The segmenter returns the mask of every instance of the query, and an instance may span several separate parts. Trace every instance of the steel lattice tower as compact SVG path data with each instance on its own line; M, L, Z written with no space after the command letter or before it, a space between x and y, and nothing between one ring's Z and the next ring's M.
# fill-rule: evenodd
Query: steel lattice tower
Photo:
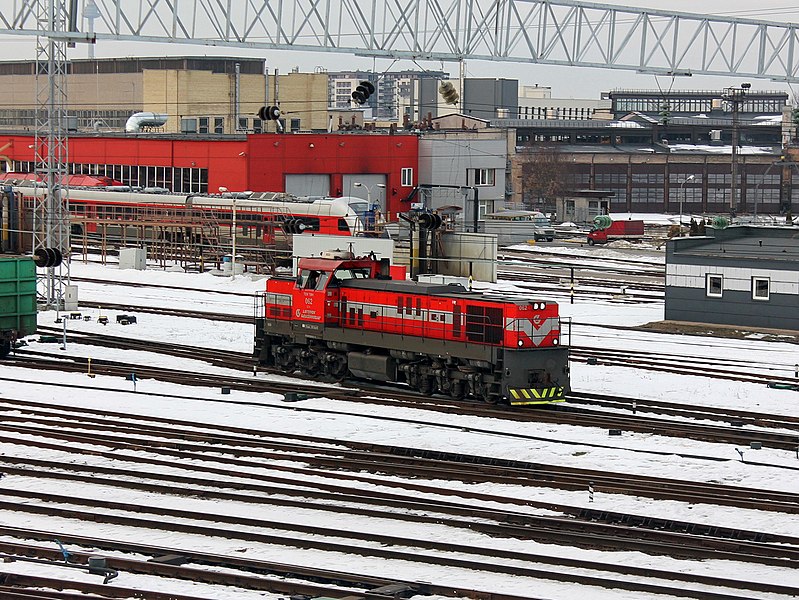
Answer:
M66 76L69 15L66 1L54 0L40 0L36 5L38 31L36 50L36 116L35 147L36 173L41 179L41 188L37 191L33 219L33 251L49 248L57 249L65 259L58 267L47 267L44 273L39 276L38 293L46 308L58 309L62 306L65 282L69 283L69 216L67 180L66 174L67 156Z

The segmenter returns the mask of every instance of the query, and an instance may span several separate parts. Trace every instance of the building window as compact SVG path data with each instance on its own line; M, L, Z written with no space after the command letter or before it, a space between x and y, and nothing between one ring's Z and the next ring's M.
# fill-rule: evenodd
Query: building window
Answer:
M768 301L770 298L770 279L761 277L752 277L752 298L755 300Z
M181 118L181 133L197 133L197 118Z
M495 169L467 169L467 177L468 185L483 186L493 186L495 183Z
M401 168L401 185L405 187L411 187L413 184L413 168Z
M209 134L209 117L199 117L199 134Z
M248 129L248 119L245 117L239 117L238 120L237 127L237 131L247 131Z
M291 130L292 132L296 132L300 130L301 128L301 119L297 118L291 118L290 123Z
M707 297L721 298L723 293L723 276L715 274L706 274L706 293Z
M214 134L224 134L224 118L220 117L214 117Z

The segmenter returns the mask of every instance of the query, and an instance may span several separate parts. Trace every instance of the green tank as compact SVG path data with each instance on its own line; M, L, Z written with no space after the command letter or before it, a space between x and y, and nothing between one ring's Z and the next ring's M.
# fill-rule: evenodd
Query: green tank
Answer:
M712 224L713 229L725 229L729 224L728 220L724 217L718 216L713 218Z
M595 230L601 230L609 228L613 222L610 216L606 215L599 215L593 218L593 226Z
M11 349L13 343L18 339L35 333L37 329L36 278L36 268L33 258L29 256L7 255L0 255L0 358L7 356Z

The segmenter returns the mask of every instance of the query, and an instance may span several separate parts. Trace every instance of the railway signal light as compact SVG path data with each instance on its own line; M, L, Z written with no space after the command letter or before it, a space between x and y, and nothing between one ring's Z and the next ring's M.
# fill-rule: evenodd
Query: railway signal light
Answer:
M39 248L34 253L34 261L37 267L45 267L49 268L58 266L62 263L63 257L60 250L52 248Z
M420 227L430 230L434 230L440 227L442 223L442 219L441 216L435 213L423 213L419 215L418 220Z
M262 121L278 121L281 115L281 112L278 106L273 106L266 107L266 106L260 108L257 115Z
M454 86L451 82L447 81L448 82L443 82L439 88L439 92L443 98L446 104L454 105L458 103L459 99L459 95Z
M282 227L285 233L290 234L301 234L306 229L308 229L308 225L305 224L301 219L297 218L289 218L283 221Z
M360 105L364 104L373 93L374 93L375 89L374 85L369 81L364 80L360 82L351 95L353 100Z

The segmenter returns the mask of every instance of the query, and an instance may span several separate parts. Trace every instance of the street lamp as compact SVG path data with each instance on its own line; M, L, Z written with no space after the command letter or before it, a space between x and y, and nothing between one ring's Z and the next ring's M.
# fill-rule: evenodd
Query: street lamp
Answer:
M369 206L369 210L374 210L374 206L372 205L371 198L371 186L366 185L360 182L354 182L353 185L355 187L362 187L366 189L367 193L367 202ZM383 184L376 184L377 188L385 189L387 185Z
M681 182L680 186L679 209L679 217L680 231L682 235L683 211L683 201L685 198L685 193L684 186L687 182L696 180L694 174L688 176Z

